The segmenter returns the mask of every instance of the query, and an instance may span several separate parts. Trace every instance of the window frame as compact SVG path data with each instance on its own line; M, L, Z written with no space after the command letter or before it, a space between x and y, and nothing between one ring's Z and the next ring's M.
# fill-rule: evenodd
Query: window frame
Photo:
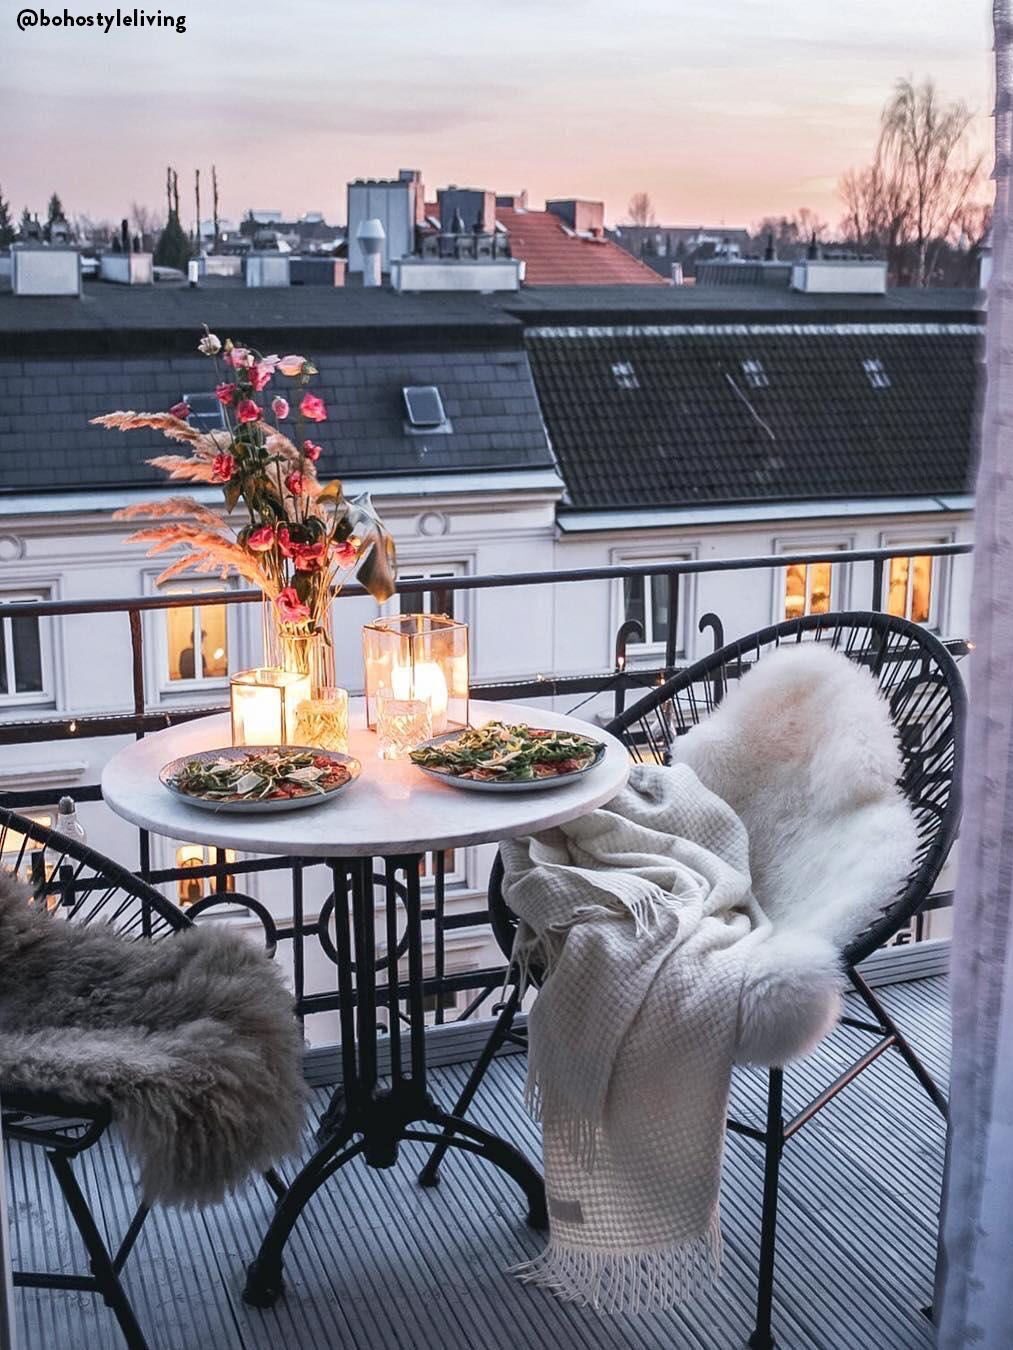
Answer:
M855 548L854 535L818 535L801 537L781 536L774 538L772 550L773 554L793 554L847 552ZM829 612L848 609L850 605L851 587L851 564L831 562ZM787 591L788 565L777 569L774 575L771 615L773 624L789 621L787 613ZM809 580L807 576L807 599L804 614L808 615ZM814 564L806 564L807 571Z
M919 625L936 634L942 633L948 624L950 611L952 570L949 557L931 556L930 561L929 619ZM884 531L880 537L880 548L898 550L897 556L911 559L924 555L924 550L954 542L954 531L933 532L932 531ZM883 588L879 600L881 611L888 615L890 559L883 566ZM909 571L906 611L910 609L911 588Z
M148 622L145 638L145 666L147 701L150 706L177 703L225 693L228 689L230 672L242 669L252 663L244 659L246 654L245 634L240 622L240 612L246 607L225 604L227 670L225 676L172 680L169 675L168 609L154 610L145 616ZM144 574L144 592L151 595L185 594L192 591L195 601L190 612L200 611L201 606L198 598L201 593L238 589L234 579L222 580L214 578L184 576L173 579L163 587L156 584L159 572L149 571Z
M691 657L690 645L696 609L696 574L691 574L680 577L678 618L674 659L687 662ZM640 550L612 549L610 561L615 565L643 565L654 563L664 566L675 563L695 561L699 554L699 546L693 542L662 552L657 548L645 548ZM629 641L626 649L628 662L649 663L665 656L667 642L655 640L652 632L643 642ZM613 590L613 597L610 609L612 621L609 637L609 660L612 660L612 645L620 627L626 620L626 607L624 591L625 578L617 578ZM667 578L660 576L645 577L641 578L645 585L667 584ZM646 616L651 610L645 593L644 611Z
M59 706L56 625L54 619L37 619L42 690L8 693L0 692L0 714L20 710L27 707L44 707L51 708ZM0 591L0 622L4 627L4 656L9 680L14 668L14 647L10 617L3 613L4 604L25 601L45 602L58 598L55 583L30 580L19 582L12 578L9 585L5 584Z

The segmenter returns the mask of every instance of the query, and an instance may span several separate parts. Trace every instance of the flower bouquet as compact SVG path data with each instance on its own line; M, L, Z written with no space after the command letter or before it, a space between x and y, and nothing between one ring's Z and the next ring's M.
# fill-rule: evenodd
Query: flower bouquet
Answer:
M215 363L217 398L223 413L224 429L203 432L189 424L190 407L183 402L162 413L117 411L92 419L93 424L124 431L150 427L187 446L187 453L156 456L147 462L180 482L221 485L226 510L223 514L188 496L173 496L120 509L114 518L161 520L132 533L127 541L149 543L149 557L181 546L187 551L168 565L158 578L159 583L185 572L242 576L259 588L265 597L265 658L270 664L310 675L314 689L334 683L330 615L331 597L353 573L380 602L393 595L396 564L394 545L366 496L347 499L338 480L322 485L315 469L323 448L307 435L307 423L320 424L328 416L323 400L307 388L317 370L303 355L269 356L218 338L206 329L197 348ZM280 391L267 402L265 390L278 376L292 382L291 401ZM227 519L241 501L249 519L235 530Z

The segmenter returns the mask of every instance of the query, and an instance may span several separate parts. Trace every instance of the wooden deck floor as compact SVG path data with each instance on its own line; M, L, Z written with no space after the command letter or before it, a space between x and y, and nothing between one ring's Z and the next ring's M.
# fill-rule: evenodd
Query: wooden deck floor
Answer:
M726 1265L720 1286L686 1311L620 1321L562 1304L506 1275L506 1267L538 1251L542 1238L525 1227L517 1194L495 1170L461 1153L448 1159L441 1188L427 1192L413 1184L422 1149L406 1145L399 1168L381 1174L354 1163L319 1193L288 1247L286 1297L268 1313L248 1309L240 1299L243 1271L267 1222L270 1198L262 1186L202 1214L154 1213L126 1270L129 1291L153 1350L578 1350L720 1350L743 1346L751 1326L762 1161L758 1144L732 1136L727 1147L723 1207ZM783 1180L776 1315L781 1350L929 1350L932 1331L918 1310L930 1296L944 1139L941 1121L897 1056L881 1059L787 1146ZM83 1269L38 1150L9 1148L14 1259L36 1268ZM118 1332L103 1305L87 1294L17 1291L16 1302L22 1350L120 1350ZM884 989L884 998L940 1080L945 1077L948 1044L945 984L939 978ZM477 1117L535 1154L538 1135L520 1105L523 1060L513 1057L496 1061L474 1111ZM133 1202L128 1167L112 1139L76 1164L100 1220L119 1233ZM787 1078L788 1111L823 1085L868 1038L845 1029ZM761 1121L760 1076L740 1072L734 1086L736 1110ZM448 1102L463 1082L467 1065L436 1070L433 1088Z

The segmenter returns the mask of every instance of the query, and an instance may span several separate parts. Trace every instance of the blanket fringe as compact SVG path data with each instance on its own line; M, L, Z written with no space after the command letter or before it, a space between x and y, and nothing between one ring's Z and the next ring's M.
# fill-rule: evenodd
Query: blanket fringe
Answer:
M592 1119L569 1116L557 1117L556 1112L549 1111L549 1124L552 1130L562 1141L569 1156L586 1172L592 1172L596 1163L601 1131L600 1126ZM524 1090L524 1098L526 1109L534 1121L544 1126L546 1122L545 1098L543 1084L537 1076L530 1072Z
M667 1310L700 1295L713 1285L720 1273L722 1252L719 1220L716 1216L704 1235L653 1249L628 1252L571 1247L553 1240L537 1258L510 1269L523 1281L547 1288L565 1302L574 1302L609 1314L633 1314Z

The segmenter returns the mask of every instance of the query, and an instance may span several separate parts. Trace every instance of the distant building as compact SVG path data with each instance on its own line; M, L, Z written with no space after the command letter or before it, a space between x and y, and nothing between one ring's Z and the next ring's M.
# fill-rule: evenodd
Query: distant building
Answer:
M350 274L363 272L356 232L364 220L380 219L385 232L382 256L382 273L389 276L393 265L405 259L419 259L434 264L479 264L513 260L521 264L518 277L527 285L654 285L660 278L615 245L605 231L603 202L574 199L550 200L540 212L529 208L526 195L497 195L487 189L452 186L439 190L436 201L426 201L424 185L419 170L401 170L396 180L356 180L348 185L348 262ZM481 289L483 273L474 272L475 289Z
M750 253L751 239L748 231L740 228L712 227L678 227L654 225L621 225L609 233L613 240L649 268L668 279L674 264L680 264L685 277L693 277L698 262L716 258L733 259L746 257Z

